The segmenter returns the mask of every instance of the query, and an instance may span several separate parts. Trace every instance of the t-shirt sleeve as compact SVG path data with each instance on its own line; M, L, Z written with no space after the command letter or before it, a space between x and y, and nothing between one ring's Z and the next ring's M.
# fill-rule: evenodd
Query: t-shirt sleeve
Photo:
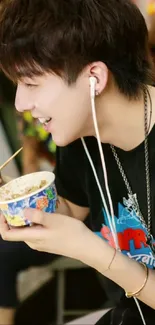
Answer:
M84 151L81 142L79 140L65 147L61 148L57 147L56 156L56 166L55 170L56 180L56 186L59 197L60 196L79 206L84 207L89 207L88 202L86 190L86 182L84 162Z

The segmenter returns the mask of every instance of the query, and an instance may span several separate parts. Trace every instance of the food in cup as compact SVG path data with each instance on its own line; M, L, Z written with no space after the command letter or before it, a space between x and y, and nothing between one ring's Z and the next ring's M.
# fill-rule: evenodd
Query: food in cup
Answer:
M40 189L46 185L48 183L44 180L42 180L39 186L34 186L26 188L24 194L25 195L32 193ZM24 195L20 193L16 193L11 195L10 191L8 190L5 191L6 195L6 199L9 200L15 199L23 196ZM0 199L1 201L1 196Z

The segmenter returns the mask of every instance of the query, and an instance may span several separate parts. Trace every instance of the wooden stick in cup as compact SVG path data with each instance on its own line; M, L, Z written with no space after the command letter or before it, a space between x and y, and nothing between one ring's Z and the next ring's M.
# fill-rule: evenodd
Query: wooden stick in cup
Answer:
M4 163L0 166L0 171L14 158L22 151L23 147L22 147L17 151Z

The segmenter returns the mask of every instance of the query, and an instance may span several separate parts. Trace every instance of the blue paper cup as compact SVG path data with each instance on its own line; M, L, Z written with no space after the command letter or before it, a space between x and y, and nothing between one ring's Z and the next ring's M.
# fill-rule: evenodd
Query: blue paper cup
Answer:
M24 208L33 208L38 209L42 211L50 213L55 212L57 204L57 194L54 182L55 180L55 176L52 172L48 172L44 171L45 172L39 172L26 175L13 180L6 184L0 188L0 212L5 218L9 226L14 227L31 226L31 222L24 217Z

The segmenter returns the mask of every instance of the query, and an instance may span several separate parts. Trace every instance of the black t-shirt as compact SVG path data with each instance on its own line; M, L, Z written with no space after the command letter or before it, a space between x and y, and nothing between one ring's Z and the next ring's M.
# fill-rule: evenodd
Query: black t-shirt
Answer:
M58 148L57 153L56 184L59 195L80 206L90 208L90 221L92 230L104 240L108 241L111 246L114 245L106 213L104 209L99 191L95 179L93 172L83 147L81 140L77 141L63 148ZM116 228L118 235L119 243L122 253L140 262L146 263L149 268L155 269L155 258L150 246L147 245L147 230L140 220L133 207L133 202L128 192L122 176L119 170L109 145L103 143L103 147L108 177L108 181L114 208ZM118 149L117 152L133 192L137 197L140 209L147 223L147 206L146 183L144 152L144 142L136 148L128 152ZM149 148L150 173L151 177L151 198L152 234L155 239L155 139L155 125L150 133L148 142ZM105 188L100 156L96 139L91 136L85 139L89 151L93 161L107 202L107 198ZM129 301L124 300L123 305L132 305ZM146 315L152 319L152 310ZM154 316L154 324L155 322L155 314Z

